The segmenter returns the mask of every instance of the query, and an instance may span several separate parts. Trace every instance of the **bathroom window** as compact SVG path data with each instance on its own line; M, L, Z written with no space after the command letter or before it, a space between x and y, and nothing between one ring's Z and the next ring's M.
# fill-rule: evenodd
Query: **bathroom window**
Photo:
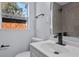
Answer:
M27 24L29 14L28 16L28 3L20 2L4 2L2 3L1 4L1 8L3 9L1 9L2 23L1 28L3 29L7 29L20 30L26 30L28 27L28 22Z

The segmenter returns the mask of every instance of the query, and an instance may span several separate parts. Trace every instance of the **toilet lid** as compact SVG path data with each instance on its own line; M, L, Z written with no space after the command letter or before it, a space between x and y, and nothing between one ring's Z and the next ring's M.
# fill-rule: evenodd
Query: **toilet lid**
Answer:
M17 55L15 56L18 57L30 57L30 52L28 51L29 52L24 52L20 53Z

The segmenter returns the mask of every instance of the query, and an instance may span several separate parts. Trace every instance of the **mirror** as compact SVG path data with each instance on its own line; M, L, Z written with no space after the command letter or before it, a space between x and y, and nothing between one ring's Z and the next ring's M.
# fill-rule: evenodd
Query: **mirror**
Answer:
M57 33L61 32L64 33L69 36L74 36L78 37L79 35L79 2L71 2L73 3L70 2L64 5L60 5L58 2L54 2L53 5L53 32L54 34ZM60 3L63 4L63 2Z

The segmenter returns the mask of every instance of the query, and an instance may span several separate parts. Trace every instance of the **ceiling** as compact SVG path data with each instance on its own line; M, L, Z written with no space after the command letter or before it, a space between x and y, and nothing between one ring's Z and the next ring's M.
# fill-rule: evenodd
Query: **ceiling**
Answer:
M55 2L62 6L69 3L70 2Z

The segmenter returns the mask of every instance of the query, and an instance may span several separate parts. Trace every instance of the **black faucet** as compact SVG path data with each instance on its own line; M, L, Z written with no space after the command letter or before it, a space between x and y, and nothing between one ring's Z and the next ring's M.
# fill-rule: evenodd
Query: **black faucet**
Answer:
M57 44L64 46L66 45L64 44L63 43L63 34L61 33L59 33L57 34L58 40Z

